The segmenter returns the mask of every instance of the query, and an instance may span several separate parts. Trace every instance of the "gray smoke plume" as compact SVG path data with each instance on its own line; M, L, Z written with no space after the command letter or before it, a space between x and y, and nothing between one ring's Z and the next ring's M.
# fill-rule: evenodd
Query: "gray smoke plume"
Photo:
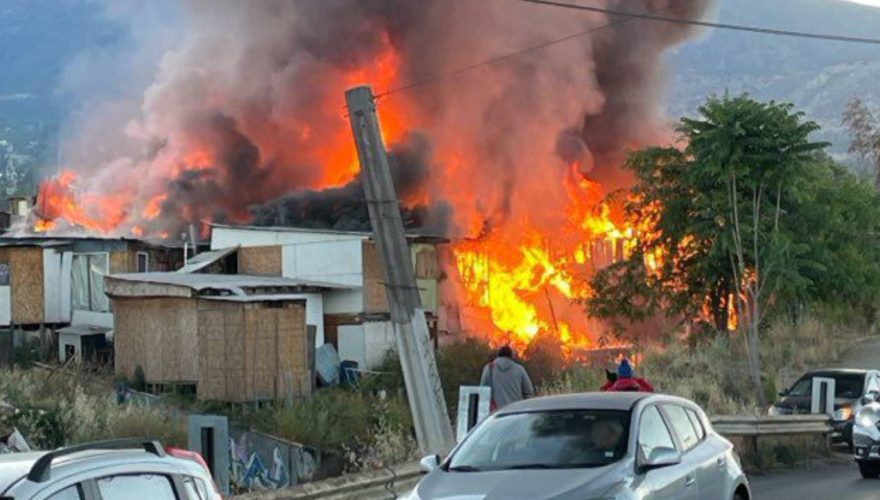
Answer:
M270 224L363 228L367 219L358 180L352 173L353 143L344 113L344 90L358 84L372 84L378 93L567 35L601 27L619 19L599 14L510 1L462 0L260 0L191 1L182 8L183 36L162 57L135 115L113 130L96 124L123 122L106 120L98 110L77 127L82 133L66 156L80 173L77 189L81 199L112 195L129 199L122 233L134 227L170 231L207 217ZM562 222L566 166L557 154L594 159L596 168L586 174L621 183L618 167L627 148L666 138L660 103L663 79L662 52L689 36L682 26L632 19L556 45L490 64L383 98L378 104L383 124L423 133L417 141L398 129L389 134L399 192L411 223L444 229L453 236L463 236L522 217L553 228ZM606 0L595 3L617 9L696 18L703 14L710 0ZM144 221L144 207L160 194L167 194L159 218Z

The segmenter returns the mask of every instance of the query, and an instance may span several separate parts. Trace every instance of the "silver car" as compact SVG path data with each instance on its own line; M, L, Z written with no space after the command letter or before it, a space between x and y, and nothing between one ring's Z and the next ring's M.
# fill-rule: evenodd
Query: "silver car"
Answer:
M177 500L218 500L222 498L204 462L198 454L189 451L163 447L156 441L127 439L72 446L51 451L0 454L0 499L31 500Z
M495 499L611 500L615 499L746 500L751 498L749 484L731 443L714 431L704 412L692 401L672 396L635 392L591 393L544 397L520 402L504 408L476 427L443 462L436 456L424 458L421 465L428 473L408 496L409 500L448 499L488 500Z

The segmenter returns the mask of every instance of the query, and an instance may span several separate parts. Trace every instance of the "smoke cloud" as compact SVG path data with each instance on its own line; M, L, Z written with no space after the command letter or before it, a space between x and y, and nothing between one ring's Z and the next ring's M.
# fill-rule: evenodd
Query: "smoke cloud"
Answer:
M344 108L344 90L358 84L371 84L378 93L552 39L601 27L616 19L600 14L523 3L476 0L332 0L192 1L181 8L182 35L159 58L150 82L137 101L137 112L123 120L119 110L130 111L133 106L93 106L70 127L70 167L79 173L75 188L80 200L125 199L117 231L174 232L196 220L217 219L263 224L360 229L368 227L353 145ZM667 137L661 102L663 77L662 52L689 36L685 27L634 19L544 49L529 52L381 99L378 105L408 223L463 237L525 217L537 224L560 225L569 162L581 162L582 173L612 184L627 181L618 168L627 149ZM709 0L605 0L607 7L636 11L662 10L665 15L700 18ZM163 200L159 216L144 215L157 198ZM103 203L83 207L93 217L102 217Z

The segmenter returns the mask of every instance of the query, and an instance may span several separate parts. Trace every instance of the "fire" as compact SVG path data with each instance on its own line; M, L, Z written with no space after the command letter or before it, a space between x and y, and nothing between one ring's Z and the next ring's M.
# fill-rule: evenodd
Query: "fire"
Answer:
M524 348L541 332L557 337L567 350L596 348L600 325L587 318L581 301L590 297L589 279L596 270L626 256L631 249L634 228L624 221L616 222L611 218L612 208L607 204L601 184L581 174L573 165L567 179L567 226L559 228L540 228L525 220L519 221L520 231L491 232L479 238L461 242L453 246L453 252L467 304L483 309L490 319L481 332L496 344L509 343L520 349Z

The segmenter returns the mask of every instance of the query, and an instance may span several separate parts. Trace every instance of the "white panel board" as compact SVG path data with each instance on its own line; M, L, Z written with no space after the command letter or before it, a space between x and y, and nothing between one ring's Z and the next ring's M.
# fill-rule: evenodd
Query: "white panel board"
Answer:
M397 343L392 322L390 321L383 321L379 322L368 322L363 324L364 330L365 346L366 368L371 369L378 368L392 352L396 352L397 348Z
M0 326L10 326L11 322L11 295L10 286L0 286Z
M77 309L73 311L73 315L71 323L79 325L83 324L99 326L110 328L114 328L113 321L113 313L107 313L79 310Z
M340 360L347 360L354 361L358 363L359 368L365 368L367 363L366 360L366 348L364 330L363 325L339 325L337 332L338 351Z
M811 406L811 413L816 414L827 413L832 416L834 410L834 399L836 388L836 382L834 378L818 377L812 377L812 383Z
M61 282L62 254L53 249L43 249L43 268L44 272L43 277L44 281L43 285L44 301L44 318L47 323L58 323L62 322L61 300Z
M72 280L71 269L73 252L65 252L62 254L60 284L60 308L61 322L68 323L71 321L71 294Z
M456 422L456 436L457 442L461 442L469 431L489 416L490 412L491 392L491 388L487 386L460 386L459 394L458 411ZM476 408L473 408L472 396L476 396Z
M211 250L238 245L245 247L252 246L281 245L304 243L339 241L362 241L368 237L365 235L338 233L323 231L293 230L271 230L249 229L212 227Z

